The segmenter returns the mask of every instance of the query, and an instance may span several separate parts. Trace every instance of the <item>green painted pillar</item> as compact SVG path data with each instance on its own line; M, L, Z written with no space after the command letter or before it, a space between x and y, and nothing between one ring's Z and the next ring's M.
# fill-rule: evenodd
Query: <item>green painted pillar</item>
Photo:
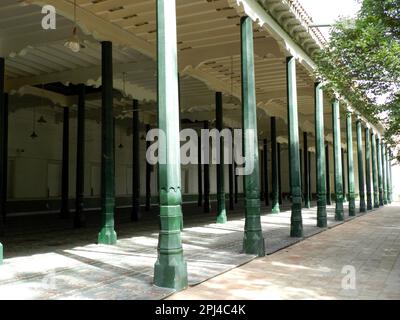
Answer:
M356 125L357 133L357 143L358 165L358 176L359 186L360 208L360 212L366 212L365 193L364 170L363 159L363 154L362 150L363 146L362 139L362 124L360 119L357 119Z
M326 209L327 195L326 186L327 188L326 175L326 162L325 143L324 139L325 135L324 126L324 115L323 92L321 83L315 83L315 91L314 95L315 99L314 101L315 105L315 136L316 178L317 207L317 226L321 228L327 228L327 213Z
M74 228L78 228L85 227L86 223L85 215L84 210L84 190L85 160L85 85L81 83L78 87L78 99L77 122L77 142L76 165L76 174L75 207L75 211L74 220L73 224Z
M279 200L278 176L278 162L277 147L276 124L276 120L275 116L270 118L271 126L271 164L272 186L272 213L280 213Z
M311 199L310 190L309 167L309 163L308 140L308 136L307 132L303 132L303 140L304 166L304 179L303 177L304 183L303 182L304 188L304 207L307 208L311 208Z
M331 205L332 204L331 197L331 193L330 174L330 160L329 149L329 145L330 144L326 143L325 152L326 158L325 156L326 162L325 161L326 167L325 166L326 177L326 197L327 205Z
M0 94L0 97L3 97L2 105L0 107L0 124L1 128L0 130L1 138L0 171L1 169L0 177L1 181L0 182L0 220L2 220L0 224L5 223L7 215L7 185L8 163L8 115L9 117L8 109L9 109L8 105L9 97L7 93ZM0 234L2 234L2 227L0 226Z
M378 180L379 200L379 205L382 206L384 205L383 200L383 184L382 165L382 158L381 156L382 152L380 140L377 136L376 142L377 146L377 158L378 176Z
M217 214L216 223L227 223L227 218L225 204L225 197L224 174L224 158L223 137L219 140L219 144L217 147L219 150L219 162L217 165ZM215 96L216 100L216 128L220 133L223 129L223 109L222 92L216 92Z
M381 158L382 156L382 172L383 190L383 204L386 205L388 204L387 199L387 180L386 161L386 152L385 145L382 141L381 145L382 151Z
M392 202L392 164L392 152L389 148L387 151L387 158L388 178L388 203L391 204Z
M278 168L278 197L279 205L281 205L283 204L282 195L282 184L281 165L281 144L279 143L277 143L277 150Z
M312 152L308 151L308 192L310 199L310 205L311 207L312 197L312 186L311 169L311 153Z
M180 148L178 89L176 14L176 5L175 0L157 0L157 46L158 82L158 127L165 135L165 142L160 144L159 149L160 160L158 174L159 185L160 225L158 248L158 257L154 271L154 282L156 286L180 290L188 286L187 273L187 266L183 256L183 250L181 240L181 227L182 215L181 204L182 200L181 189Z
M145 210L146 212L150 211L151 207L151 179L152 165L147 161L146 160L145 177L146 181L145 182ZM150 124L146 124L146 136L151 129L151 128ZM146 147L145 154L148 149L151 145L151 142L146 140Z
M347 149L347 164L348 178L349 210L349 216L356 216L355 201L355 182L354 169L353 146L352 116L350 112L347 112L346 117L346 127Z
M201 144L201 135L199 132L198 139L198 163L197 167L198 185L198 207L202 207L203 203L203 183L202 174L202 170L201 151L202 153Z
M346 185L345 172L346 174L345 165L345 160L344 162L345 156L345 152L344 148L341 148L341 154L342 172L342 176L343 194L343 202L346 202L347 200Z
M132 202L131 221L138 221L141 215L140 212L140 138L139 109L139 105L138 100L134 99L132 103Z
M62 157L62 166L61 189L61 205L60 218L69 218L69 108L64 106L63 111L63 134Z
M234 210L234 168L233 163L230 163L228 168L229 176L229 209L230 211Z
M209 163L204 163L204 211L206 213L210 213L211 211L210 198L210 168ZM203 124L204 124L203 129L208 130L209 129L209 125L208 121L204 121Z
M372 150L371 160L372 158L372 168L373 186L373 190L374 208L379 208L379 196L378 179L377 166L377 162L376 160L377 156L376 141L375 136L372 132L371 134Z
M115 193L115 175L114 152L114 137L113 98L113 70L112 43L105 40L102 44L102 121L101 134L102 138L101 153L101 210L102 222L101 229L98 235L98 243L112 245L117 243L117 236L114 230Z
M365 165L366 171L366 183L367 203L367 210L372 210L372 203L371 182L371 155L370 136L370 132L368 127L366 127L365 130L365 161L366 167Z
M268 148L267 139L264 139L263 144L264 157L263 158L264 178L264 197L265 205L268 206L269 206L269 186L268 167Z
M265 256L265 244L261 227L260 210L260 184L258 152L257 112L255 86L254 63L253 32L253 25L250 17L241 17L241 63L242 85L242 111L243 145L244 155L248 161L245 165L253 169L251 173L243 176L244 182L245 204L245 226L243 244L243 251L248 254L256 254L259 256Z
M4 90L5 80L5 59L1 57L0 58L0 110L1 114L3 114L2 110L4 111L6 101L5 100L5 94ZM4 235L4 220L5 218L4 213L3 211L0 217L0 235ZM0 243L0 265L3 264L3 246L1 242ZM0 125L2 125L1 121ZM2 167L0 167L1 171Z
M342 178L343 170L342 171L341 144L340 119L339 101L335 99L332 103L333 138L334 146L334 172L335 194L335 220L340 221L344 221L343 198L343 182Z
M288 116L289 156L290 191L291 191L292 206L291 211L291 224L290 237L303 237L302 208L301 175L299 145L299 131L297 97L296 68L296 62L294 57L287 57L286 65L287 69L287 112Z

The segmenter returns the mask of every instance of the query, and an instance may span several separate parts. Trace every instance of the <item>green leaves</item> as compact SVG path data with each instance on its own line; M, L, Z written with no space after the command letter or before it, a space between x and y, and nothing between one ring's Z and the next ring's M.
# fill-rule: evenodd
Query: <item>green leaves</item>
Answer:
M334 26L328 46L322 51L317 54L315 58L318 65L318 76L327 78L329 82L326 89L335 90L347 99L351 105L361 112L374 124L379 120L385 125L387 132L385 137L388 142L395 144L400 142L400 16L400 0L363 0L362 8L355 20L342 19Z

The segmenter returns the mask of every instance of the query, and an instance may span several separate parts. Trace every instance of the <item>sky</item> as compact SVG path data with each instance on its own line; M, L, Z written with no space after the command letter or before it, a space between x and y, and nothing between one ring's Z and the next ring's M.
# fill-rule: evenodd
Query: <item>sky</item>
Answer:
M340 16L354 16L360 8L360 4L355 0L298 0L303 7L312 18L315 24L332 24ZM329 28L320 28L321 32L328 38L329 36Z

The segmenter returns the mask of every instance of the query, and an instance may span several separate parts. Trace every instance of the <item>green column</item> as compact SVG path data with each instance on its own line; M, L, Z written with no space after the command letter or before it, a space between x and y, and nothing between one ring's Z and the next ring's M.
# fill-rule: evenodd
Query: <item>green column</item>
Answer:
M371 157L372 161L372 168L373 186L373 190L374 208L379 208L379 197L378 180L377 165L376 156L377 158L376 141L375 136L372 132L371 136L372 148L372 153Z
M383 190L383 203L384 205L388 204L387 199L387 180L386 161L386 154L385 145L382 141L381 145L382 151L381 158L382 156L382 172Z
M272 213L278 213L280 212L279 203L279 199L278 178L278 169L277 148L276 125L276 119L275 117L271 117L271 164L272 186Z
M101 134L102 138L101 153L101 210L102 222L101 229L98 235L98 243L111 245L116 243L117 237L114 227L115 195L114 152L113 95L113 74L112 43L105 40L102 44L102 121Z
M326 165L325 169L326 175L326 197L327 205L331 205L332 203L331 199L331 195L330 170L330 162L329 145L330 144L326 143L325 152Z
M242 108L243 122L242 126L243 130L243 146L244 154L249 162L246 161L246 167L254 168L251 173L243 176L244 180L245 206L245 227L243 245L243 252L250 254L257 254L260 256L265 256L265 244L261 228L260 209L260 185L258 151L257 111L256 102L254 66L253 31L253 27L251 17L241 17L241 62L242 84Z
M217 165L217 216L216 223L227 223L227 218L225 204L225 197L224 174L224 158L223 137L219 140L219 144L217 147L219 150L219 162ZM217 91L215 96L216 100L216 129L221 133L223 129L223 110L222 93Z
M290 237L303 237L302 209L301 176L299 145L299 131L297 99L296 67L296 62L294 57L287 57L286 65L287 69L287 104L289 143L289 163L290 187L292 203L291 214L291 226Z
M145 180L146 178L145 185L145 211L150 211L151 207L151 179L152 165L147 161L146 160L145 175ZM144 153L146 154L146 150L151 146L151 142L150 141L146 141L146 149ZM151 129L151 128L150 124L146 124L146 135Z
M268 167L268 148L267 139L264 139L263 144L264 158L263 156L264 180L264 195L265 205L268 206L269 206L269 186Z
M377 156L378 176L378 180L379 200L379 205L382 206L384 205L383 200L383 185L382 166L382 158L381 156L382 152L380 140L379 138L376 139L377 149Z
M86 222L84 210L84 185L85 181L84 178L85 172L84 168L85 156L85 93L85 85L81 83L78 87L78 99L77 122L77 142L76 165L76 188L75 207L74 224L73 222L75 228L80 228L85 226Z
M304 207L307 208L311 208L311 201L310 188L309 165L309 161L310 161L309 157L308 144L308 136L307 132L303 132L303 141L304 147L303 145L304 163L304 181L303 186L304 184Z
M209 162L208 164L207 161L204 164L204 212L208 214L211 210L210 201L210 169ZM204 129L207 130L209 129L209 125L208 121L204 121L203 126Z
M392 167L391 163L392 161L392 154L391 149L388 149L388 175L389 183L388 188L389 192L388 199L388 203L391 204L392 202Z
M360 208L360 212L366 212L365 193L364 170L363 159L363 155L362 150L363 146L362 139L362 124L360 119L358 119L356 123L357 135L357 143L358 165L358 176L359 186Z
M229 198L229 210L232 211L234 210L234 167L233 163L230 163L228 168L229 176Z
M159 185L160 225L158 248L158 257L154 271L154 285L180 290L187 287L187 266L183 256L183 250L181 240L181 225L182 215L181 204L182 200L181 191L181 184L179 117L178 91L176 13L176 7L175 0L157 0L157 53L158 75L158 127L165 135L165 141L159 145L159 156L160 160L158 174Z
M62 166L61 189L61 206L60 217L65 218L69 217L69 108L64 106L63 111L63 134L62 157Z
M132 105L132 202L131 221L138 221L140 218L140 138L139 115L139 105L138 100L133 100Z
M332 103L333 138L334 146L334 172L335 194L335 220L340 221L344 221L343 198L343 184L342 175L341 148L341 143L340 120L339 101L335 99Z
M5 62L4 58L0 57L0 110L4 110L5 101L4 98L4 90L5 70ZM3 246L0 241L0 265L3 264ZM3 229L3 220L4 216L0 216L0 235L2 235L4 230Z
M346 188L346 184L345 173L346 173L345 166L345 155L344 157L345 152L344 148L341 148L341 154L342 172L342 177L343 195L343 202L346 202L347 200Z
M366 183L367 203L367 210L372 210L372 203L371 182L371 161L370 132L368 127L366 127L365 130L365 163L366 179Z
M353 147L353 141L352 120L352 116L350 112L347 112L346 119L346 127L347 149L347 161L348 181L349 203L349 216L356 216L355 207L355 183L354 170Z

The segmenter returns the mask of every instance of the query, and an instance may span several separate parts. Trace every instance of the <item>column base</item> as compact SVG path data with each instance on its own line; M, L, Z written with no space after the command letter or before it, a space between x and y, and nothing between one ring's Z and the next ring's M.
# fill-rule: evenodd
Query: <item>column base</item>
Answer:
M99 232L98 237L98 244L113 245L115 245L117 241L117 235L115 231L112 228L108 227L103 227L101 231Z
M140 211L140 207L138 206L133 206L131 213L131 220L132 222L136 222L140 220L141 216Z
M3 263L3 246L0 242L0 265L4 264Z
M272 205L271 212L272 214L276 214L280 213L280 211L279 202L274 203L276 204L273 203Z
M335 212L335 220L338 221L344 221L344 214L343 203L341 199L339 199L336 201Z
M366 212L366 207L365 200L361 199L360 202L360 207L359 212Z
M355 199L354 198L350 198L349 201L349 216L356 216L356 215Z
M170 253L164 254L159 253L159 256L155 264L154 269L154 284L159 287L175 289L177 292L188 287L187 266L186 262L183 258L183 253L182 249Z
M304 208L309 209L311 208L311 204L312 203L308 202L306 204L305 202Z
M291 220L290 237L303 237L303 226L301 212L301 206L302 206L301 202L299 203L293 203L292 206Z
M325 204L317 204L317 227L322 228L326 228L327 226L327 215L326 208Z
M261 257L265 256L265 241L263 237L263 235L261 231L245 231L244 235L243 244L243 252L247 254L252 254L257 255Z
M224 224L228 221L227 220L226 210L224 209L218 213L216 221L217 224Z

